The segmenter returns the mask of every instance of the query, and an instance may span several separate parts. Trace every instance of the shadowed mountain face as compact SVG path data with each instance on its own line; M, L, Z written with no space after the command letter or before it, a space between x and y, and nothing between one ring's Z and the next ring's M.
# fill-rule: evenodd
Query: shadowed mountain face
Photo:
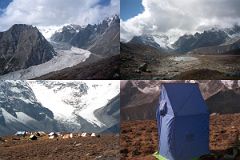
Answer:
M118 133L119 130L120 132L120 107L119 109L120 103L120 95L118 95L118 96L114 98L105 106L101 108L94 111L95 116L102 122L105 124L106 124L111 127L104 130L104 132L111 132Z
M0 86L0 135L12 134L19 130L39 130L50 131L56 129L53 113L52 111L42 106L36 98L32 90L26 81L1 81Z
M20 69L24 69L34 65L37 65L43 63L52 59L55 54L55 52L53 48L38 30L36 27L34 27L27 25L21 24L18 24L14 25L8 30L4 32L0 32L0 63L1 61L0 68L0 74L5 74L9 72L15 71Z
M99 55L103 57L108 57L121 54L120 53L120 20L118 16L114 16L116 17L112 17L112 19L108 20L108 26L100 36L96 38L95 42L89 48L90 51Z
M52 34L51 40L55 41L56 42L64 42L70 44L74 46L88 50L103 57L108 57L114 55L119 54L120 46L119 47L120 35L120 20L118 16L114 16L112 17L107 19L98 24L92 25L90 24L85 27L82 27L78 25L70 25L63 27L62 31L60 32L56 32L53 36Z
M158 104L160 92L160 87L162 83L179 82L190 82L188 81L147 81L141 80L143 81L121 81L121 120L136 120L151 119L155 119L156 113L156 108ZM239 92L240 85L239 81L235 80L225 81L216 80L210 81L192 81L198 83L203 96L209 108L210 113L240 113L239 105L240 103L240 90Z
M229 90L221 91L211 97L206 101L208 106L210 107L209 109L212 114L214 112L223 114L230 113L239 113L240 111L239 107L240 97L240 88L232 90Z
M53 118L53 113L48 109L43 107L37 100L32 90L26 81L1 81L0 86L0 92L1 96L0 99L1 104L1 108L6 110L7 111L13 116L17 117L16 111L17 112L22 112L38 120L41 120L48 116L49 118Z
M195 49L190 52L190 53L195 54L224 54L235 55L239 55L240 51L239 53L240 47L240 38L233 41L230 43L223 44L218 46L204 47Z
M145 45L150 46L157 49L162 50L163 50L160 45L156 42L155 41L153 37L151 36L144 35L142 36L137 36L133 37L131 41L129 43L137 44L141 45Z
M176 48L176 52L185 53L183 52L188 52L194 49L203 47L216 46L221 44L225 42L229 37L227 33L223 31L219 31L211 30L209 31L205 31L202 33L197 33L194 35L185 35L181 37L174 43L174 47Z

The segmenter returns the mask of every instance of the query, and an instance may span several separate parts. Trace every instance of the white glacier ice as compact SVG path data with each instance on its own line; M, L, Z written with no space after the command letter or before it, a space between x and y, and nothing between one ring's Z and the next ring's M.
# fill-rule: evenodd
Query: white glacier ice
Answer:
M86 107L78 112L79 115L89 122L93 124L95 124L100 127L101 127L105 124L103 124L95 117L94 112L96 110L107 105L111 99L112 99L117 96L120 92L120 82L118 81L103 81L95 82L93 80L92 84L93 83L92 87L89 88L88 93L87 95L82 96L82 100L80 105L85 103ZM97 88L93 87L94 83L99 85Z
M71 47L71 49L69 50L59 50L56 56L49 61L48 61L45 63L34 66L32 66L26 69L23 69L0 76L1 81L2 80L6 80L11 79L11 80L28 79L33 79L49 73L71 67L85 61L89 56L90 56L91 52L75 47Z
M94 114L96 110L107 105L111 99L117 96L120 92L120 81L95 81L87 80L85 81L74 81L74 83L83 82L87 84L88 88L87 93L80 96L72 97L73 93L79 91L70 87L63 88L59 91L56 92L54 87L50 89L43 84L35 83L35 81L28 81L28 82L37 98L40 103L45 107L51 110L54 114L55 119L62 121L74 123L76 122L75 115L80 116L87 121L92 124L101 127L106 125L101 123ZM68 100L73 101L73 97L78 104L73 105L65 102ZM64 81L61 83L67 83L72 81Z

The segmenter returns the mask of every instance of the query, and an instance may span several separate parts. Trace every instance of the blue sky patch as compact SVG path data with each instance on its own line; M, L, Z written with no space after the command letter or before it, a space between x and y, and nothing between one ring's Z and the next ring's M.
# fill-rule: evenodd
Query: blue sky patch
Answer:
M99 4L103 6L108 6L110 4L111 0L100 0Z
M0 7L1 9L5 9L9 4L9 3L13 1L11 0L0 0Z
M126 20L127 20L133 17L138 15L138 14L143 12L144 11L144 7L142 5L142 0L121 0L120 3L120 7L121 5L120 9L121 19Z
M11 0L0 0L0 16L2 14L5 8L7 8L7 6L13 1Z

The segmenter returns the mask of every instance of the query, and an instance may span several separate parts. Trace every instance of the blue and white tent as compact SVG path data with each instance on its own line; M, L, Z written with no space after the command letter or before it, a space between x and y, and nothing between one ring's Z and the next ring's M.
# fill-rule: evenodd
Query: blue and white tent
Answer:
M159 154L163 157L169 160L190 160L201 156L209 153L209 113L205 102L201 94L198 84L188 83L165 83L167 84L162 84L159 105L157 108L158 135L159 137Z
M17 136L25 136L26 135L26 131L18 131L14 134Z

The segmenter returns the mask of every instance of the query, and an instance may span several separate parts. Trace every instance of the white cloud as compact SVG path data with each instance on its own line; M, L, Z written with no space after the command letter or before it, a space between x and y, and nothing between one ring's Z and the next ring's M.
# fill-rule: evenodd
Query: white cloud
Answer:
M240 9L239 11L240 1L238 0L143 0L142 3L144 7L144 12L130 19L125 21L121 21L121 40L126 41L130 40L134 35L149 34L166 34L171 37L172 41L181 35L187 33L193 33L197 31L202 31L203 29L210 28L214 26L227 27L240 22Z
M111 3L107 6L98 5L101 0L14 0L6 9L3 15L0 16L0 20L1 24L0 26L0 30L5 30L14 24L20 23L29 24L37 26L58 26L66 24L78 24L83 25L97 23L105 18L110 16L114 14L119 14L119 0L111 0Z

